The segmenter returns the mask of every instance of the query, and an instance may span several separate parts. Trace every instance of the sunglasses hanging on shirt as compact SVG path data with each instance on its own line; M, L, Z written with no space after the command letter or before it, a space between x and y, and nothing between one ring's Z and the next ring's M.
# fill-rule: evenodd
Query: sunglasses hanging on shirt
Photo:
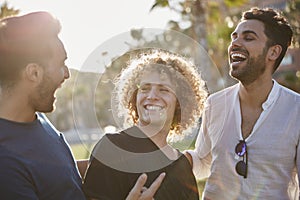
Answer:
M244 140L240 140L238 144L237 144L235 148L235 152L239 157L243 157L243 160L242 160L237 163L235 168L237 173L245 178L247 178L247 167L248 169L247 160L248 162L247 155L247 146L245 141Z

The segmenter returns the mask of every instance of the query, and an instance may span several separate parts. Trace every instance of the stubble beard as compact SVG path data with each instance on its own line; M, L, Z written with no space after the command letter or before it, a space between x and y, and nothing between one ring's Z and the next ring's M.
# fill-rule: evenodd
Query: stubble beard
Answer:
M53 87L54 84L50 77L46 76L45 76L41 84L37 87L38 97L35 102L37 106L36 105L36 110L40 112L48 113L49 112L53 112L55 109L55 104L54 106L55 100L54 96L55 90Z
M232 67L231 66L230 75L231 77L239 81L244 85L248 85L252 83L260 77L260 75L264 73L266 69L265 62L265 54L266 56L265 50L262 55L261 55L256 58L251 58L247 61L246 65L241 68L237 69L232 69Z

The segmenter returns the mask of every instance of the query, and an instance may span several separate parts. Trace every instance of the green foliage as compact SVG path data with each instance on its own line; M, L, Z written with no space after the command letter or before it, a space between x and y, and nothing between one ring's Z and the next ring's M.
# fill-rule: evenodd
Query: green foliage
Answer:
M177 12L182 18L178 21L170 20L168 24L170 29L173 30L178 31L187 35L200 43L207 51L214 61L219 70L224 77L228 77L228 73L223 73L224 67L228 65L227 60L227 47L230 41L230 34L233 29L234 22L236 22L235 17L234 11L239 14L239 8L241 8L247 4L249 0L228 0L224 1L186 0L181 1L177 1L168 6L170 10ZM181 23L190 24L190 26L182 28ZM150 9L151 10L156 7L156 1L154 4L155 6ZM232 82L228 82L227 84L232 84ZM214 79L216 80L219 78L215 77ZM229 22L232 22L230 27Z
M295 0L291 1L288 1L287 7L286 8L284 12L285 16L288 18L294 33L293 41L292 43L293 47L298 48L300 48L300 0Z
M200 195L199 199L202 199L202 193L203 193L206 181L206 179L202 179L204 180L197 180L197 182L199 194Z
M9 8L8 5L8 3L5 1L1 6L0 15L0 19L7 17L12 16L19 14L20 10L12 8L13 7Z
M249 2L249 0L224 0L225 5L228 7L237 7L242 6Z
M295 71L289 70L291 71L286 71L278 72L274 74L274 78L281 84L287 87L296 92L300 93L300 71Z
M209 1L203 0L184 0L180 1L172 2L172 5L163 5L169 7L169 9L178 13L181 17L181 19L177 21L171 19L168 24L170 29L178 31L191 37L198 42L203 41L207 41L199 44L204 44L205 48L223 75L223 79L228 81L224 85L230 85L234 83L228 75L226 69L228 68L227 57L227 48L230 41L230 34L239 21L241 14L241 12L254 6L258 6L258 1L240 0L226 0L222 1L216 0ZM300 0L291 0L286 2L286 8L284 12L288 19L294 31L293 47L300 48ZM292 86L296 84L296 79L290 80L286 77L284 85ZM192 24L188 27L182 28L181 23L188 23ZM151 9L152 10L157 7L157 0ZM206 20L202 20L204 16ZM275 0L273 3L277 3ZM289 83L293 81L293 84Z
M150 11L154 9L154 8L161 7L165 7L169 6L169 1L167 0L156 0L152 7L151 7Z
M110 125L117 126L117 125L114 119L112 106L112 95L114 88L114 81L116 77L124 67L129 60L130 59L130 55L129 54L125 54L112 61L111 65L110 65L106 67L105 73L103 73L99 79L97 87L95 93L95 103L96 113L97 119L102 128L103 127Z
M92 149L92 147L89 149L87 149L84 145L80 144L74 144L70 146L70 147L75 158L75 160L86 159L88 159L90 155L90 153Z
M216 2L210 2L208 7L209 11L208 10L209 16L207 19L208 24L217 22L219 23L222 19L220 17L220 11L219 13L220 7L219 9L220 5Z
M91 123L91 116L95 115L100 126L104 127L108 125L116 125L112 110L111 96L114 86L113 81L116 76L136 52L132 51L122 55L118 55L118 58L113 58L111 63L106 69L105 73L100 75L94 73L78 72L76 69L71 71L72 75L58 92L57 95L56 109L54 113L49 114L51 121L56 125L58 129L63 131L74 127L75 123L86 126L90 128L95 128L95 124ZM226 69L227 65L227 47L230 41L230 34L240 18L240 11L245 9L241 7L237 7L237 1L228 1L230 4L218 1L205 1L204 5L206 20L203 27L208 34L204 38L208 45L208 50L209 54L221 71L224 69L224 77L228 74ZM153 36L153 38L149 38L143 29L133 29L130 36L135 40L135 44L128 44L130 49L137 49L146 47L158 47L168 49L174 52L180 52L188 57L194 52L193 47L189 45L179 37L166 31L160 36ZM182 14L182 20L190 22L190 26L181 27L181 21L170 20L168 24L170 29L183 33L193 38L195 37L195 33L193 23L192 9L194 8L191 3L196 1L178 1L177 5L172 4L171 8L167 1L163 0L161 1L155 1L154 5L152 9L160 7L168 7ZM291 88L296 88L295 91L300 88L299 83L300 72L291 74L286 75L281 75L280 79L283 84ZM300 13L299 4L300 0L296 0L294 4L287 4L291 7L286 11L286 15L291 18L294 25L299 27L299 11ZM80 122L75 122L75 120L69 117L78 114L75 108L78 103L83 112L79 112ZM183 144L179 142L174 145L181 149ZM216 82L218 76L212 80ZM199 63L202 64L204 60L200 60ZM215 90L221 89L217 87ZM251 5L244 5L249 7Z

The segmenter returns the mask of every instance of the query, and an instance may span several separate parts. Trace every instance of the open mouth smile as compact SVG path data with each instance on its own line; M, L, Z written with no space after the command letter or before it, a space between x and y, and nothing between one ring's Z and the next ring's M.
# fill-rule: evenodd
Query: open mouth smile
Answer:
M239 63L244 61L248 58L246 56L240 53L232 53L230 56L232 63Z
M160 111L164 108L162 106L154 105L145 105L144 108L149 111Z

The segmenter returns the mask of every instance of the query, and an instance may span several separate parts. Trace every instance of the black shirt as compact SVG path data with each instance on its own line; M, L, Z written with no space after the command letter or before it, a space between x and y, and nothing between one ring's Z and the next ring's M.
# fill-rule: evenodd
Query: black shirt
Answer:
M199 196L196 182L191 166L185 156L180 153L180 157L176 160L171 160L137 127L133 127L123 131L119 134L106 134L97 144L94 149L90 159L90 164L84 180L83 188L87 198L107 199L118 200L125 199L140 175L145 172L149 176L145 185L148 188L161 172L166 172L166 176L154 197L157 200L198 200Z

